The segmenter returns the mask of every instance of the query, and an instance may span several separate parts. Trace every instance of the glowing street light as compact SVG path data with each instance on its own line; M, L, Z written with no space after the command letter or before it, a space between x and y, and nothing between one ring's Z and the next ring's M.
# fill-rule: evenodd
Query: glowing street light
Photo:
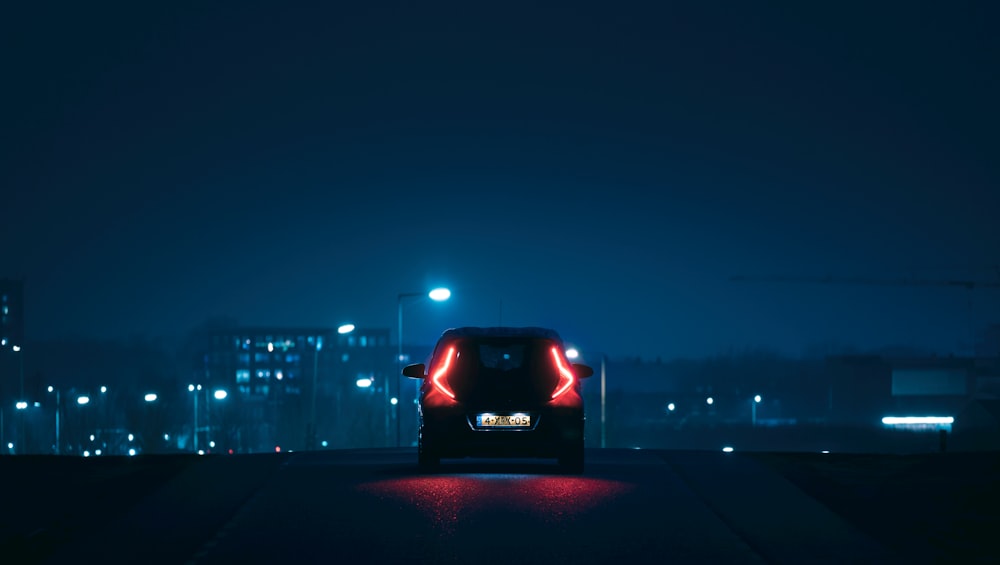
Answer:
M428 295L432 300L437 301L444 301L449 299L451 295L451 291L446 288L435 288L428 293Z
M757 416L756 418L757 404L761 403L762 397L758 394L753 397L751 405L752 410L752 426L756 426L756 422Z
M15 406L17 410L23 410L27 409L28 405L29 404L25 401L18 401Z
M90 397L86 395L82 395L77 398L77 403L80 405L85 405L89 404L90 400Z
M714 404L714 400L713 397L709 397L705 400L708 405L712 405Z
M144 397L145 402L150 403L154 402L158 399L158 395L155 393L147 393Z
M670 402L667 406L668 411L674 411L676 407L674 403Z
M352 333L355 329L355 325L349 323L341 325L337 328L337 332L342 335Z
M566 357L569 359L577 359L579 356L579 352L577 349L570 347L565 352Z
M397 356L396 387L398 397L402 384L403 336L403 299L410 297L419 297L424 296L424 293L418 292L398 293L397 307L398 313L397 344L398 346ZM432 301L441 302L448 300L451 296L451 291L447 288L439 287L433 289L426 294ZM394 408L396 419L396 446L400 447L400 419L398 413L398 408ZM388 441L389 429L389 411L386 409L385 426L386 438ZM385 394L387 399L389 398L388 381L385 388Z
M214 391L213 395L216 400L223 400L227 398L228 394L227 390L222 389L218 389Z
M370 388L373 384L373 380L369 378L361 378L356 381L356 386L359 388Z

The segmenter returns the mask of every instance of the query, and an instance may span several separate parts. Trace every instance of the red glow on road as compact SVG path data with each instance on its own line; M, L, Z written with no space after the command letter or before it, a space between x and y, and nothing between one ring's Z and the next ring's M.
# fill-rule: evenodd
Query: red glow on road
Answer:
M499 508L531 514L546 522L559 522L571 519L597 506L608 503L631 490L633 485L611 480L583 477L509 475L467 475L463 476L434 476L401 478L362 484L358 489L382 499L401 500L423 511L442 533L452 533L459 522Z

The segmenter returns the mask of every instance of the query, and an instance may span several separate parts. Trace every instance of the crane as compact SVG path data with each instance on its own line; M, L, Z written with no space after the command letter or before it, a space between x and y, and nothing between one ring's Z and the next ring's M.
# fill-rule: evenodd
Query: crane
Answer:
M970 291L981 288L1000 288L1000 280L992 281L944 279L923 279L909 278L885 279L861 277L813 276L775 275L755 276L735 275L729 278L731 282L795 283L818 284L841 284L856 285L946 287L966 289ZM972 298L969 294L970 336L970 345L974 341L972 323Z
M807 276L778 275L759 276L736 275L729 278L733 282L767 282L790 283L837 284L871 285L886 286L939 286L965 288L971 290L978 288L1000 288L1000 281L951 280L943 279L881 279L861 277Z

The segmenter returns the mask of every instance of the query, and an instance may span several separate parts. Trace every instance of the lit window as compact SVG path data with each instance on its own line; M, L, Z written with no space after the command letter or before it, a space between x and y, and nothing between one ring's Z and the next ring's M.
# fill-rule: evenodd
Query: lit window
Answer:
M355 344L356 340L354 336L349 336L348 339L348 346L352 346L351 347L355 346Z
M349 358L349 354L345 353L343 353L341 358L344 363L348 362Z
M9 309L7 305L5 304L2 309L4 315L8 314L9 313Z
M360 344L359 342L360 347L366 347L367 345L367 337L365 336L361 336L360 339Z
M245 369L241 369L236 371L236 383L245 383L250 381L250 371Z

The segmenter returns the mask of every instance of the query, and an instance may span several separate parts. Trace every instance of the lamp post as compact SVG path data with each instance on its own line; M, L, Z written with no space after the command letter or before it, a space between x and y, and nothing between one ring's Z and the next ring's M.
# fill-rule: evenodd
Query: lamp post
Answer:
M60 417L61 401L60 390L50 385L47 389L49 393L54 393L56 398L55 413L55 454L58 455L61 453L61 442L60 444L61 426Z
M314 363L312 375L311 398L311 404L310 415L306 431L306 437L305 448L312 451L315 447L316 429L316 401L318 381L318 365L319 353L322 348L323 344L322 336L317 336L314 351Z
M192 384L188 384L188 392L193 393L193 449L194 453L198 453L198 398L199 396L198 392L203 388L201 384L196 385Z
M752 413L752 426L756 427L756 422L757 418L756 414L757 410L757 405L761 402L762 398L760 394L754 396L751 403Z
M397 342L398 347L397 356L396 386L397 394L396 399L401 398L402 371L403 345L403 298L420 297L426 294L421 292L399 293L397 304L398 315ZM389 434L389 422L390 404L396 417L396 446L400 447L401 443L400 430L400 419L398 413L398 404L391 404L387 380L385 388L386 413L385 422L385 427L387 443ZM442 302L450 299L451 293L449 289L441 287L432 290L425 295L436 302Z

